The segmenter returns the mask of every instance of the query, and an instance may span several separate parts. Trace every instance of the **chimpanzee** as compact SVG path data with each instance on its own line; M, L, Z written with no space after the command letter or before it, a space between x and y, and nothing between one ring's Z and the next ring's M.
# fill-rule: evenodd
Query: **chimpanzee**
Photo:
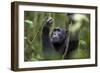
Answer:
M78 39L74 40L76 39L70 38L69 39L69 34L68 30L66 30L62 28L58 27L54 28L50 36L50 28L53 22L53 19L51 17L47 19L43 26L42 35L42 40L43 48L43 52L46 60L47 58L47 60L50 59L48 60L53 59L61 59L64 54L65 53L66 55L63 57L66 58L67 54L67 53L64 52L69 52L68 53L71 51L70 50L77 48L78 44ZM76 34L75 36L77 37Z

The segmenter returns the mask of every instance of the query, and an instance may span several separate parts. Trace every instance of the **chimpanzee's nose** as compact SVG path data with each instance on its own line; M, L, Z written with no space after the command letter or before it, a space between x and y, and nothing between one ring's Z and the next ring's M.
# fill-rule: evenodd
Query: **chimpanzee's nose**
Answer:
M58 34L55 33L52 35L56 36Z

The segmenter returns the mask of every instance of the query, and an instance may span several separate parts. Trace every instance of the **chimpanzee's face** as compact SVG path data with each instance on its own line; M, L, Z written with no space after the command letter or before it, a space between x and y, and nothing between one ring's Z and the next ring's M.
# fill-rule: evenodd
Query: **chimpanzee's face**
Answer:
M66 37L66 31L64 29L60 28L55 28L52 33L51 36L51 42L54 43L59 43L63 41Z

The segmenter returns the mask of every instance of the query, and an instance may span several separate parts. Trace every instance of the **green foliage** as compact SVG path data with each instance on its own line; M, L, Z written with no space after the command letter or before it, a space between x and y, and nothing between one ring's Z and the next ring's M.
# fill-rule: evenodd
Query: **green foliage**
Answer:
M67 29L68 29L69 24L68 23L68 19L69 21L67 14L65 13L61 13L45 12L39 12L25 11L24 14L24 60L27 61L36 61L45 60L44 56L43 55L42 46L42 42L41 44L42 40L41 37L43 25L43 23L48 16L49 18L49 16L53 18L54 20L54 22L50 32L52 32L52 30L56 27L61 27ZM89 58L90 56L90 26L89 24L91 23L84 21L80 23L84 23L79 25L81 25L79 31L78 30L80 38L79 39L79 45L77 49L69 54L69 59L78 59ZM57 59L62 59L61 55L60 55L57 53L54 54L56 55L52 55L51 53L51 60L53 59L54 61L57 57ZM69 30L72 30L76 28L78 26L74 26ZM48 54L50 53L48 50ZM47 57L50 55L45 56ZM88 15L87 15L88 17L90 16Z

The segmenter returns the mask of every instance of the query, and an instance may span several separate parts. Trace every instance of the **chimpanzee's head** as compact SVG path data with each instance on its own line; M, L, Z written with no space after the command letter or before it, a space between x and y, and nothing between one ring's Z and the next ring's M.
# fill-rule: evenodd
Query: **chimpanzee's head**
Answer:
M60 43L64 41L66 37L66 33L65 29L57 27L53 30L53 31L51 35L51 42L54 43Z

